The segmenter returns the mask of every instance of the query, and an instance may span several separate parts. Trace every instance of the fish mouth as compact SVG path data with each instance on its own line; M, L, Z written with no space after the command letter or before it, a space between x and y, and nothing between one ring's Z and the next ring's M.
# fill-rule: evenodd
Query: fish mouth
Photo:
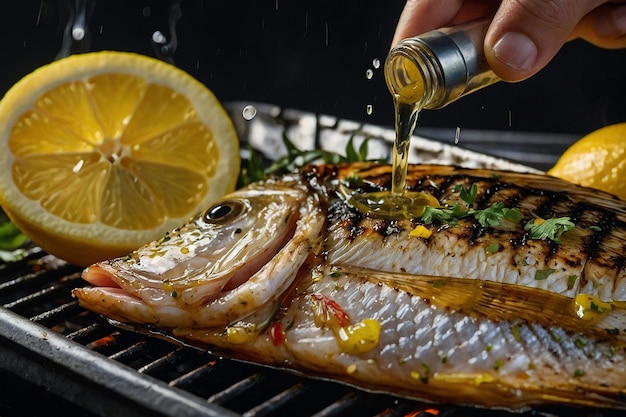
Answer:
M244 284L266 264L293 238L296 231L298 216L292 214L285 223L286 226L282 234L282 239L276 239L268 245L264 245L244 262L226 273L217 273L210 277L206 277L207 281L216 279L215 290L211 291L212 295L205 297L202 302L210 301ZM119 270L112 265L119 260L100 262L88 267L82 273L83 278L91 284L97 287L127 288L130 281L136 282L139 272ZM194 286L198 285L199 278L182 280L166 279L142 274L142 282L146 287L156 289L163 286L163 282L168 282L171 290L184 291L187 284L193 281ZM126 291L130 295L134 295L134 291ZM136 294L137 298L144 298ZM219 283L217 279L219 275Z

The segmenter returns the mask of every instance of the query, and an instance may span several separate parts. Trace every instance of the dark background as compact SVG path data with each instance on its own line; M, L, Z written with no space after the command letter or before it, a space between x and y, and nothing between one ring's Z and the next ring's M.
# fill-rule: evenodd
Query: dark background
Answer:
M194 0L172 1L102 0L98 2L81 0L31 0L4 2L0 18L0 38L3 51L0 96L20 78L37 67L55 60L63 47L64 31L77 3L89 4L88 35L84 41L71 43L71 52L92 51L107 49L133 51L170 60L206 84L222 102L234 100L260 101L387 126L393 123L392 103L384 81L382 66L404 1L311 0ZM518 84L499 83L462 99L441 110L425 111L420 115L420 126L583 134L608 124L626 121L626 50L602 50L581 41L573 41L565 46L550 65L535 77ZM168 20L177 4L183 14L175 27L178 43L175 54L159 55L150 37L158 30L171 40ZM375 71L372 80L365 77L368 69ZM374 112L369 116L365 108L371 104ZM380 59L381 65L377 70L372 62Z
M181 1L99 0L21 0L3 2L0 14L0 97L21 77L40 66L55 61L66 46L73 53L106 49L132 51L169 60L205 83L221 101L260 101L387 126L393 123L392 102L384 82L382 67L404 0L359 0L185 0ZM608 124L626 121L626 50L601 50L579 40L566 45L549 66L535 77L519 84L499 83L464 98L441 110L425 111L420 116L420 126L508 131L568 133L578 137ZM0 396L0 414L6 416L37 415L38 402L51 406L51 397L19 381L5 381L7 385ZM64 32L77 4L89 4L88 34L84 41L68 44ZM178 43L174 54L160 54L150 38L158 29L171 41L169 18L175 14L176 5L180 6L181 16L175 27ZM61 404L64 415L78 415L66 405ZM366 78L367 69L373 70L373 79ZM372 105L372 115L366 113L367 105ZM382 63L378 69L373 65L376 59Z

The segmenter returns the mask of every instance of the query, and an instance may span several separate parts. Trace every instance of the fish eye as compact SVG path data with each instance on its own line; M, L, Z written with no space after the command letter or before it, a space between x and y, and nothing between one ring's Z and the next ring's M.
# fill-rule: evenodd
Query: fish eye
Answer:
M236 200L228 201L221 202L208 209L204 214L203 218L206 223L223 223L239 216L245 209L245 205L242 201Z

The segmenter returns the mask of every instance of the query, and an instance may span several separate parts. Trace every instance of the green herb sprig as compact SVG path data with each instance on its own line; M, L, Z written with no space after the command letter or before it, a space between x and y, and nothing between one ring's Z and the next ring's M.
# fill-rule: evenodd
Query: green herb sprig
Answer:
M27 237L13 224L5 213L0 209L0 250L9 251L15 250L19 248L27 241Z
M460 197L469 207L463 207L457 203L451 206L435 208L436 207L427 207L420 219L428 225L434 221L444 222L453 225L463 218L473 216L479 223L482 227L496 227L505 219L517 222L521 221L521 214L518 208L506 208L502 202L496 202L484 209L477 209L473 207L477 196L478 189L477 184L473 183L470 187L465 187L461 184L458 184L453 187L453 192L459 192Z
M570 217L561 217L557 218L551 218L538 222L537 219L531 219L524 227L525 231L529 232L531 239L549 239L556 243L561 243L560 237L564 233L573 229L575 225L570 219Z
M271 176L285 174L305 165L319 161L330 164L335 164L345 162L363 162L367 161L378 162L383 162L387 158L383 158L375 160L367 158L369 141L373 137L366 137L357 149L354 143L354 138L355 134L351 135L346 145L345 155L320 149L304 150L298 149L288 137L285 131L283 134L283 143L287 151L285 155L279 159L268 164L260 154L249 147L249 154L247 166L242 167L239 178L238 185L239 187L247 185L253 182L264 180Z

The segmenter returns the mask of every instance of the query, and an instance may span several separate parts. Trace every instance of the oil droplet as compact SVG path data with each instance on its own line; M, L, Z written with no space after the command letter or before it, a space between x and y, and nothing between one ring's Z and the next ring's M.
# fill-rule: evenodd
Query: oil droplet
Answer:
M253 106L252 105L248 105L244 107L242 111L242 115L245 120L251 120L255 117L257 113L257 109Z
M379 59L378 58L374 58L372 62L373 67L376 69L380 68L380 64L381 64Z
M461 130L460 127L457 127L455 133L455 135L454 142L456 146L459 143L460 131Z
M387 191L381 191L363 194L356 194L349 198L348 203L366 215L377 218L390 219L405 219L420 218L423 214L426 207L439 207L440 203L435 197L427 193L406 191L400 195L394 195Z
M372 79L374 75L374 71L373 70L368 68L366 71L366 78L368 79Z
M367 115L371 115L373 112L373 106L372 104L368 104L366 107L366 113Z

